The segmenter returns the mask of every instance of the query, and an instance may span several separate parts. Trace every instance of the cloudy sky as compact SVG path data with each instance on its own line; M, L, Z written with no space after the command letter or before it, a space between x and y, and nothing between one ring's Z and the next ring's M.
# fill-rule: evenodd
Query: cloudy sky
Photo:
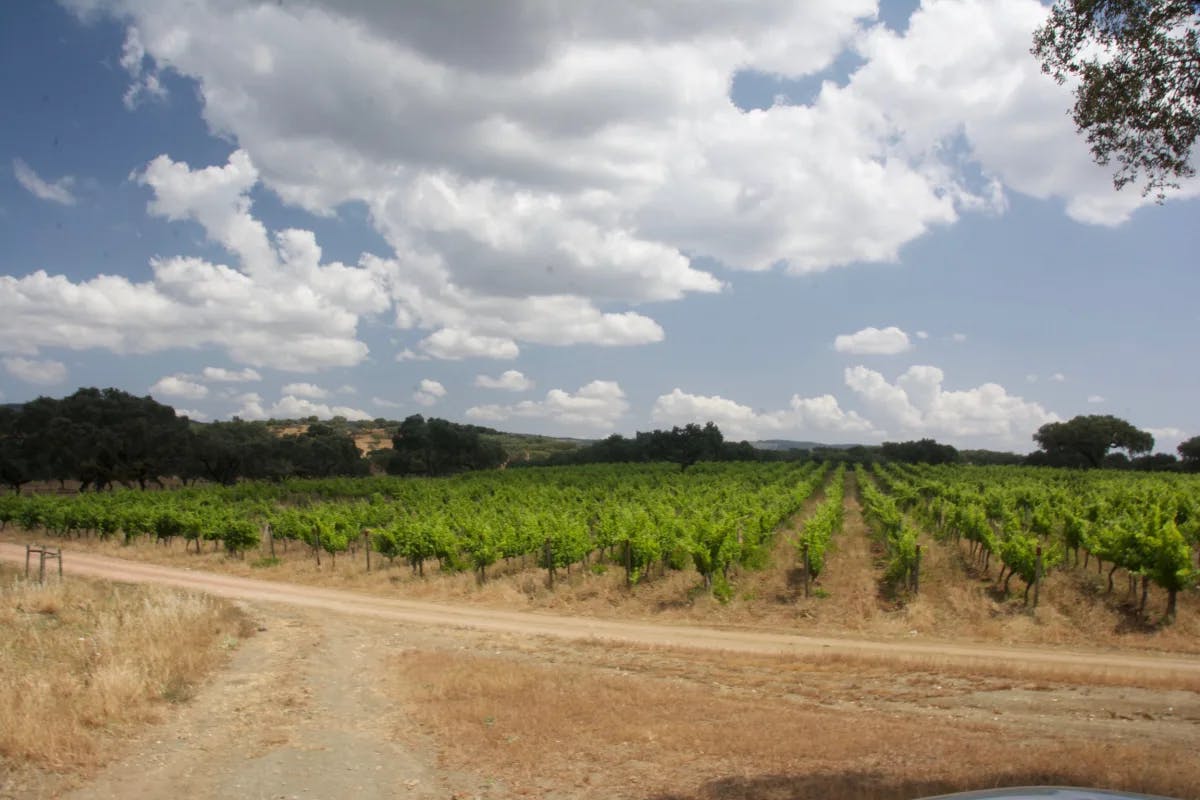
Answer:
M1159 206L1132 189L1117 193L1066 117L1071 92L1041 74L1028 49L1046 8L1036 0L835 0L661 3L530 0L502 4L296 0L76 0L0 6L0 391L8 403L95 385L152 395L199 419L329 416L401 418L416 412L514 430L590 437L712 419L731 437L870 442L929 436L961 445L1027 450L1038 425L1082 413L1114 413L1154 432L1163 450L1200 431L1200 372L1195 367L1200 325L1200 182L1189 183Z

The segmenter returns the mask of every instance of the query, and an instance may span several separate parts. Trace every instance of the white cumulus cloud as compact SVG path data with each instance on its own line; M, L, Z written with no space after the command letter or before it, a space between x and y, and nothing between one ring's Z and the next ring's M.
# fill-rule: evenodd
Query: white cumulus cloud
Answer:
M455 360L471 358L513 359L519 355L519 348L512 339L474 334L460 329L442 328L419 342L419 347L427 354L437 359Z
M412 395L413 400L419 404L425 406L432 406L447 395L447 391L441 383L435 380L429 379L422 379L419 383L417 388Z
M892 436L928 436L959 440L966 438L987 441L1008 446L1027 446L1033 433L1040 425L1060 419L1037 403L1011 394L1000 384L988 383L966 390L946 390L943 385L945 375L940 368L924 365L911 366L893 383L876 371L861 365L845 369L844 376L846 385L859 396L869 412L869 417Z
M151 394L169 397L177 397L191 400L205 398L209 393L209 388L194 380L192 376L181 374L177 374L163 377L150 387Z
M63 363L53 360L38 360L15 356L4 358L2 362L6 371L14 377L28 383L40 385L49 385L61 383L66 379L67 369Z
M1087 403L1092 404L1101 404L1105 402L1105 397L1097 394L1087 396Z
M720 396L691 395L676 387L672 392L657 397L650 416L656 424L675 426L713 421L729 440L777 438L783 435L824 437L838 435L872 434L876 432L872 424L855 412L842 409L837 399L829 394L813 397L792 396L788 408L774 411L756 411L750 407Z
M835 340L834 347L837 352L861 355L893 355L908 351L911 347L911 342L906 332L894 325L884 328L866 327L854 333L838 335Z
M330 216L345 202L360 201L393 252L362 258L356 267L308 269L284 304L303 311L303 289L323 311L323 330L295 347L320 354L309 359L275 346L297 338L266 332L306 330L272 306L270 291L250 291L267 313L263 320L192 320L188 327L251 364L301 368L358 363L366 353L354 330L364 314L390 312L398 328L426 336L415 351L441 358L512 358L523 343L633 345L660 341L665 334L654 320L630 307L725 288L694 256L706 256L735 269L811 272L866 261L894 261L905 244L966 214L1004 214L1008 191L1061 199L1071 217L1113 225L1152 199L1113 191L1108 170L1094 165L1067 117L1071 91L1046 78L1028 52L1031 32L1046 16L1039 0L929 0L916 10L903 34L878 23L876 0L824 0L646 6L588 1L463 10L453 5L307 2L236 4L215 0L132 1L100 5L127 27L121 62L134 80L133 100L156 91L149 82L166 69L196 81L207 126L242 147L226 165L197 171L157 158L140 178L156 192L153 210L171 219L196 219L213 239L239 255L248 290L261 289L277 266L298 266L249 214L248 190L259 184L293 206ZM849 51L863 62L842 86L827 80L813 99L744 112L729 101L732 78L743 69L793 79L816 77ZM136 294L143 286L61 286L61 290L109 301L99 290ZM208 290L232 292L232 275L192 273ZM178 295L157 284L149 300ZM1188 182L1179 196L1200 192L1200 182Z
M351 407L314 402L306 398L289 395L284 395L279 401L258 415L276 419L300 419L314 416L320 419L328 419L339 416L352 421L371 420L373 416L365 411Z
M496 389L517 392L526 391L534 388L534 382L518 370L507 370L497 377L493 377L481 374L476 376L474 383L476 387L491 389Z
M233 370L217 367L205 367L202 371L203 379L213 382L239 383L244 382L256 382L261 380L261 374L254 369L246 368L239 370Z
M1143 428L1155 438L1156 452L1176 453L1177 445L1190 437L1188 433L1182 429L1174 426L1160 426Z
M573 393L558 389L548 391L543 401L526 400L512 405L484 405L468 408L465 415L470 419L487 422L499 422L515 419L542 419L567 428L579 427L611 430L616 424L618 419L627 413L629 406L625 394L617 382L596 380L581 387Z
M323 399L329 396L329 392L320 386L306 382L298 382L284 385L281 390L282 394L313 399Z

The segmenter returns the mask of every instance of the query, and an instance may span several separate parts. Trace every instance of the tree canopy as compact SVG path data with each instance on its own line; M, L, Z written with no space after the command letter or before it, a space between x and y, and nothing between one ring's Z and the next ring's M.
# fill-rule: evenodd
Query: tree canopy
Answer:
M1080 133L1086 136L1095 162L1106 166L1115 161L1114 185L1119 189L1130 183L1143 182L1143 194L1155 193L1161 201L1166 188L1178 186L1178 180L1195 175L1190 153L1200 130L1200 5L1194 0L1058 0L1052 7L1046 23L1035 32L1032 52L1040 60L1043 71L1062 83L1077 79L1072 116Z
M315 421L299 434L279 436L267 423L238 420L200 424L178 415L172 407L115 389L82 388L64 399L41 397L24 404L0 407L0 482L17 491L26 483L39 480L78 481L81 490L107 488L116 483L144 486L170 475L187 481L199 478L229 484L241 478L261 479L365 475L369 469L348 431Z
M408 416L400 425L393 437L393 452L386 462L386 470L390 474L444 475L467 470L496 468L506 462L507 455L501 445L481 439L480 429L475 426L458 424L437 418L426 419L420 414Z
M953 463L959 461L959 451L951 445L943 445L932 439L926 438L918 441L894 442L884 442L881 447L882 455L888 460L915 464L920 463L932 464Z
M1184 466L1188 469L1193 470L1200 470L1200 436L1193 436L1193 437L1181 443L1176 447Z
M1046 423L1032 437L1042 450L1041 459L1033 459L1033 463L1040 463L1057 466L1077 466L1094 468L1102 466L1110 450L1117 449L1123 450L1132 455L1147 453L1154 448L1154 439L1152 435L1135 427L1126 421L1110 415L1077 416L1066 422Z

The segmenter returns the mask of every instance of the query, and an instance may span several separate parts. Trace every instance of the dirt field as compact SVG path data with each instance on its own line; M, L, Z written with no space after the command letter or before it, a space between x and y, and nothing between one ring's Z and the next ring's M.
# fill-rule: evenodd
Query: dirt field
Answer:
M126 744L125 756L98 773L51 777L12 796L53 796L75 783L74 797L359 797L906 798L955 789L1030 782L1099 784L1189 798L1200 797L1200 660L1187 656L935 643L909 639L883 641L600 620L382 599L362 594L216 575L74 554L67 569L125 580L187 586L245 600L262 631L242 644L231 665L167 723ZM24 557L5 545L0 558Z

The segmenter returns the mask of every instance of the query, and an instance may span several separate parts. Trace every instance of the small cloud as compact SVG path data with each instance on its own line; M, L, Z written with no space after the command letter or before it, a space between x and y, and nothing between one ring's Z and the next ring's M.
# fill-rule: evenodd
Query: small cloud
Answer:
M372 415L360 409L343 406L330 406L323 403L316 403L309 399L290 395L285 395L265 413L272 418L281 419L301 419L313 416L324 419L340 416L352 421L362 421L372 419Z
M1177 444L1186 438L1186 432L1182 429L1172 426L1166 426L1162 427L1148 427L1144 429L1155 438L1161 451L1165 442L1172 442Z
M232 383L261 381L262 377L255 369L247 368L240 370L233 370L217 367L205 367L202 372L202 377L206 380L214 382L227 382Z
M151 394L155 395L188 399L200 399L206 397L209 392L208 388L192 379L193 375L177 374L162 378L150 387Z
M207 421L210 419L209 415L201 411L181 408L175 408L176 416L185 416L192 420L199 421Z
M338 394L349 395L357 395L357 388L349 384L343 384L342 386L338 387L337 392Z
M450 360L458 360L469 358L514 359L519 355L519 347L512 339L474 334L464 330L452 328L442 328L421 341L418 345L424 353L437 359Z
M1039 379L1038 374L1030 373L1025 376L1026 381L1032 384L1037 383Z
M40 199L65 205L74 205L77 201L70 188L74 183L74 177L66 176L54 182L49 182L41 178L30 166L20 159L14 159L13 164L14 174L18 183L28 191Z
M475 386L482 388L503 390L517 392L526 391L534 387L534 382L516 370L507 370L499 376L494 378L486 375L478 375L475 380Z
M50 360L39 360L16 357L8 357L3 359L3 364L7 372L14 377L27 383L43 385L57 384L63 382L67 375L67 369L61 362Z
M1105 398L1100 395L1091 395L1087 397L1087 403L1092 404L1100 404L1105 402Z
M432 406L445 396L447 392L445 388L440 382L429 379L424 379L420 381L417 389L412 396L414 401L423 406Z
M923 330L920 330L915 333L916 338L924 340L929 338L929 333Z
M127 109L132 110L137 106L140 99L145 96L160 100L166 97L167 93L154 69L144 70L144 63L147 55L144 46L140 40L140 33L137 27L131 26L127 31L125 41L123 45L120 63L133 80L123 97L123 102Z
M311 383L298 382L284 385L281 390L281 394L314 399L322 399L327 397L329 393L323 388Z
M1056 372L1051 375L1050 380L1052 381L1061 383L1066 381L1066 378L1064 374L1060 372Z
M618 418L627 413L629 406L625 394L617 383L612 381L595 380L572 393L559 389L550 390L543 401L525 400L512 405L487 405L468 408L464 414L470 419L486 422L498 422L516 418L528 418L543 419L562 425L612 429Z
M959 332L955 332L950 337L953 342L958 343L964 343L967 339L967 335Z
M912 348L908 335L898 327L890 326L883 329L868 327L851 334L837 335L834 345L836 352L860 355L892 355L902 353Z
M403 403L398 402L378 397L372 397L371 400L372 404L379 408L394 409L403 407Z
M233 415L242 419L249 420L259 420L266 419L268 415L262 405L262 398L258 393L250 392L241 395L235 399L240 405Z
M430 360L430 356L424 355L417 353L411 349L407 348L396 354L396 361L425 361Z

